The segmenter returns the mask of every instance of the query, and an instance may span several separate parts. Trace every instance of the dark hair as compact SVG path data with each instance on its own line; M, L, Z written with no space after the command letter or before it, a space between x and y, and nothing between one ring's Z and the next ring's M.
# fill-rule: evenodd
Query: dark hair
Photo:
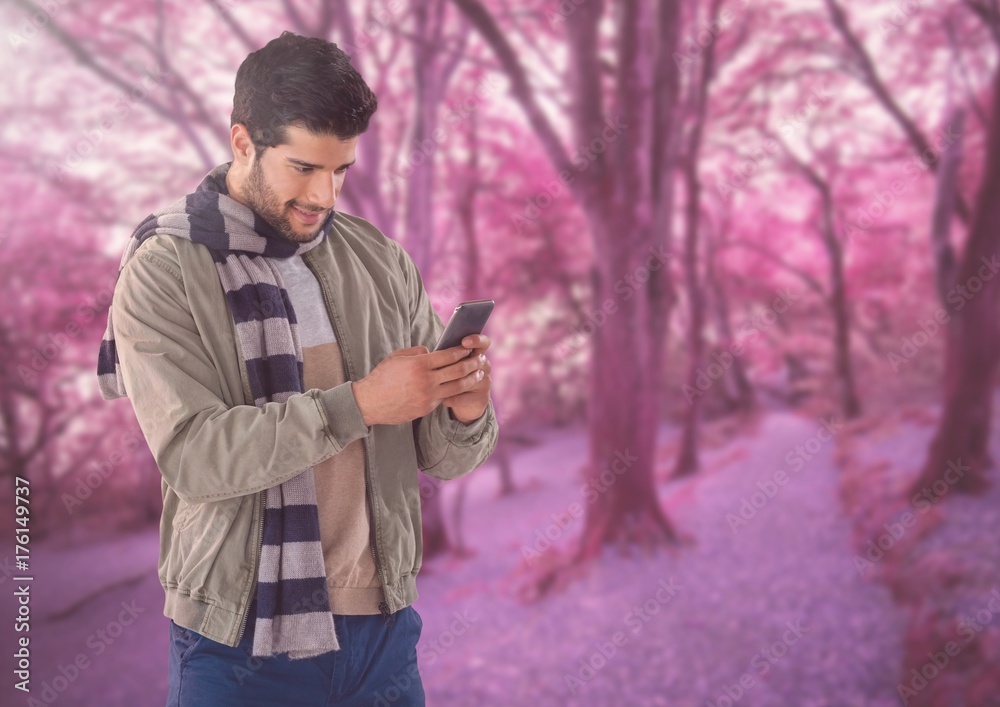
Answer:
M293 125L304 128L315 134L328 134L344 141L367 131L369 121L378 106L375 95L350 63L350 57L333 43L317 38L307 38L285 30L281 35L247 56L237 71L231 125L244 124L259 155L267 149L287 142L287 126Z

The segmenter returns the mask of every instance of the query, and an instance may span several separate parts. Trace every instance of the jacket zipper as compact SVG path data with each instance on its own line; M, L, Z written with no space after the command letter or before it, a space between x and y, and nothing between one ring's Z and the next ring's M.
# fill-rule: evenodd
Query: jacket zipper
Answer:
M371 515L370 526L370 548L383 593L383 600L379 605L380 612L386 624L390 625L394 622L385 599L387 595L386 585L380 560L378 556L375 527L376 523L374 493L370 479L370 470L367 438L362 443L364 462L365 484L366 495ZM310 259L310 253L303 255L303 260L311 271L319 284L327 304L328 314L340 349L345 382L353 380L347 361L345 342L337 325L337 319L332 298L325 284L325 280L318 275Z
M385 583L380 562L376 550L376 543L374 509L374 493L369 482L369 472L368 457L365 440L363 446L365 461L365 481L370 507L372 510L372 519L370 523L370 547L383 591L383 600L379 605L380 612L386 624L391 626L394 621L391 616L387 602L384 599L386 594Z
M266 491L258 492L259 521L257 529L257 555L254 564L255 570L259 565L259 559L262 553L262 546L264 517L266 504L264 502L264 495ZM251 589L241 621L241 625L237 639L237 645L241 641L246 628L250 606L257 587L257 570L252 573L253 579Z

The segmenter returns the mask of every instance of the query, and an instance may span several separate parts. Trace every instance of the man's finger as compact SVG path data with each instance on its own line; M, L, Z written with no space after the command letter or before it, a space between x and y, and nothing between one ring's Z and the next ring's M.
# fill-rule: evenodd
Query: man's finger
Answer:
M483 367L483 361L480 361L478 357L465 357L465 358L449 365L438 368L433 371L433 378L438 385L444 384L448 382L460 379L466 376L472 375Z
M425 346L415 346L396 350L390 353L387 357L400 356L409 356L425 354L429 352Z
M470 350L460 346L456 346L438 351L429 353L427 360L432 369L440 368L451 365L469 356L471 352Z
M465 348L485 350L490 346L491 340L489 336L484 334L477 334L464 337L461 343Z
M480 384L483 378L476 375L482 371L476 370L466 375L450 381L441 384L439 390L442 399L450 398L463 393L469 392L474 388Z

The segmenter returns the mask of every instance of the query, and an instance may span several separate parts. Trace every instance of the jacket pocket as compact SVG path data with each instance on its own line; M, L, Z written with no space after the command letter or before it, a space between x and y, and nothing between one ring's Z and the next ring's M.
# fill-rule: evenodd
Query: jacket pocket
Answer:
M238 498L216 502L196 504L182 504L174 518L173 533L176 549L175 557L177 561L175 578L179 589L183 592L202 599L217 599L208 583L217 584L214 577L210 579L227 537L231 530L242 499Z

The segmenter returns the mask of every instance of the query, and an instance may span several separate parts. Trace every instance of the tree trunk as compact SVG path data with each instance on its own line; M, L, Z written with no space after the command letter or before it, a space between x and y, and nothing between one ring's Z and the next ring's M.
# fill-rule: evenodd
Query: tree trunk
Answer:
M931 234L938 294L943 305L948 308L947 294L956 283L956 264L955 251L951 243L950 228L955 206L957 202L959 171L962 162L965 113L962 109L946 114L946 125L953 125L957 137L943 152L936 177L934 207L932 217Z
M707 109L708 91L714 72L715 45L713 41L706 49L692 80L692 124L684 161L684 174L686 189L684 271L690 309L689 344L689 362L685 394L688 404L672 477L677 477L694 474L699 469L698 448L698 435L704 391L697 387L699 371L705 360L703 332L705 316L705 296L698 270L701 186L698 175L698 162ZM709 17L716 17L721 4L720 0L714 0L708 11ZM698 19L697 3L694 8L694 19Z
M830 281L830 294L826 301L834 319L834 367L840 404L845 416L850 420L861 414L861 404L857 392L851 353L851 320L844 267L843 246L838 238L835 222L835 205L830 184L810 165L796 157L786 143L779 139L784 146L790 158L820 195L821 222L819 231L827 256ZM821 293L822 289L817 283L816 288Z
M640 288L627 300L613 292L623 273L635 272L641 263L642 252L626 253L621 246L621 234L630 232L630 224L619 222L590 224L598 242L598 277L597 302L618 297L618 308L595 333L588 412L590 456L586 477L587 500L585 525L578 557L584 559L596 557L605 543L634 543L648 545L677 540L677 534L661 509L654 481L655 440L659 419L655 411L660 378L659 365L651 365L652 342L647 328L639 325L649 304L647 291Z
M406 158L406 166L409 171L407 182L406 205L406 248L426 283L431 283L433 227L434 155L432 135L436 128L437 98L435 57L438 50L429 43L429 13L434 0L415 0L413 7L415 22L416 40L412 43L415 79L414 88L414 119L410 141L410 151Z
M505 496L514 494L517 490L513 477L513 473L508 443L499 439L493 455L497 465L499 474L500 485L499 496Z
M985 474L991 463L989 448L994 374L1000 357L1000 323L998 319L1000 240L1000 201L995 197L1000 191L1000 68L993 76L993 112L989 127L982 181L956 287L948 303L952 305L945 360L945 397L943 414L923 468L913 490L917 493L939 481L945 482L950 489L973 493L981 492L989 485Z
M498 470L500 485L499 496L511 495L516 492L517 488L514 482L510 451L511 445L511 440L509 420L505 415L504 404L498 399L493 400L494 411L500 427L497 444L491 459L495 461Z
M436 151L432 137L437 128L437 106L446 79L439 75L438 56L440 48L433 40L440 35L442 19L442 0L416 0L413 4L416 37L412 44L415 76L414 121L406 163L408 170L406 201L406 248L421 274L423 281L429 285L432 279L433 212L434 166ZM444 521L439 481L420 473L420 484L431 489L426 495L422 494L422 514L424 537L424 557L428 558L451 548ZM433 23L430 15L434 11Z
M420 490L422 523L423 557L426 560L448 551L451 547L447 532L441 500L441 485L438 480L425 475L421 472L418 479L418 485Z
M456 556L462 557L466 557L472 554L464 542L464 535L462 529L462 518L467 485L471 479L466 477L459 480L452 508L452 526L454 541L452 551Z
M698 387L699 372L705 360L703 331L704 323L704 295L698 272L698 225L700 193L700 186L696 172L697 167L694 155L690 155L685 168L687 188L686 229L684 261L685 278L690 311L688 338L688 353L689 359L685 395L688 405L680 438L678 453L671 476L675 478L694 474L699 467L697 442L702 403L706 392Z
M663 246L669 245L675 124L680 82L673 56L679 38L680 0L665 0L654 5L632 0L623 0L614 7L614 99L605 106L603 74L606 63L600 53L603 4L579 4L563 17L569 52L569 121L574 131L569 142L582 147L572 159L564 146L565 142L546 115L519 55L489 11L479 0L452 0L483 36L510 79L511 91L556 169L584 211L595 246L596 272L593 300L595 308L607 312L604 322L594 333L588 399L590 457L587 470L585 524L582 541L573 558L578 563L598 555L603 544L619 540L658 542L676 540L676 535L659 505L653 476L655 439L660 417L658 395L664 334L670 307L669 271ZM538 583L542 594L558 580L553 574Z
M861 405L857 393L853 367L851 357L851 323L843 267L843 254L838 244L830 253L830 263L832 288L830 305L833 311L835 327L835 368L839 391L840 403L845 416L849 419L854 419L861 414Z
M730 349L735 340L730 320L729 304L724 283L717 277L715 267L717 244L709 238L709 251L706 255L706 285L713 294L712 303L720 339L723 344L723 350ZM730 412L748 412L755 406L754 389L747 375L742 356L734 356L732 364L726 372L726 392Z

